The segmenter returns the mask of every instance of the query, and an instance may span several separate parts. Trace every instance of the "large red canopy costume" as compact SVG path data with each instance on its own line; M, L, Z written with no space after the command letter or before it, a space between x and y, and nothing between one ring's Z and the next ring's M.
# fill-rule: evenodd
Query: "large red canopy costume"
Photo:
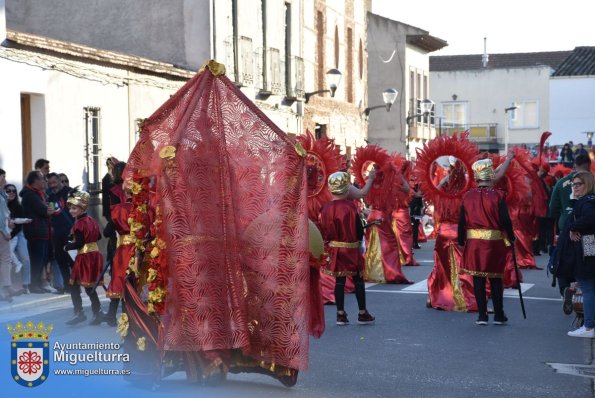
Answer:
M150 255L148 312L160 316L162 331L156 345L163 352L201 353L202 370L221 364L231 371L237 366L262 368L277 376L297 377L297 371L308 366L308 333L316 328L310 323L307 208L306 203L305 152L263 114L224 74L224 67L213 60L144 122L139 141L130 155L125 176L136 195L136 219L130 223L138 239L151 229L152 243L143 248L140 238L136 245ZM144 215L143 206L155 206L155 220ZM137 201L142 194L145 198L144 203Z

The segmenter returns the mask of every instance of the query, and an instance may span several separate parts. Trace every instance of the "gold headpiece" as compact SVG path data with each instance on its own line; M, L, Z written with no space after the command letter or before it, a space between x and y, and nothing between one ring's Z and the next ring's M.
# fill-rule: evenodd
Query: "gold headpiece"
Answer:
M7 325L7 329L12 336L12 341L25 340L33 339L47 341L49 335L53 330L53 324L46 325L42 322L36 325L31 321L29 321L24 325L18 321L13 329L13 325Z
M495 177L495 173L493 168L492 159L482 159L473 163L472 169L474 173L474 177L476 181L492 181Z
M69 192L69 196L67 202L68 205L72 205L77 206L83 209L83 211L86 211L89 205L90 196L88 192L77 189L79 188L75 188Z
M349 174L346 172L335 172L329 176L328 181L328 188L330 192L334 195L341 195L347 192L351 184Z

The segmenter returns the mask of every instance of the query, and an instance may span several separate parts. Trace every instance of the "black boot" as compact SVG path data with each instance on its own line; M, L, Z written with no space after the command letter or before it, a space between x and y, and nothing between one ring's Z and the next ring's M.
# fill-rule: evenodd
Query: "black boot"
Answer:
M114 327L118 324L117 323L116 317L117 311L120 301L120 299L116 298L112 298L110 302L109 309L106 315L104 320L109 326Z
M81 311L75 312L75 314L73 318L66 322L67 325L75 325L79 323L84 322L87 318L82 310Z
M93 317L90 323L88 324L93 325L99 325L104 321L105 315L103 312L100 311L93 314Z

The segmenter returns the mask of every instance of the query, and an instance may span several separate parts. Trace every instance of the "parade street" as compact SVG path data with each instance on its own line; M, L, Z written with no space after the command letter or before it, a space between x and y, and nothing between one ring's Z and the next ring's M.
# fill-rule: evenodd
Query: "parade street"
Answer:
M55 374L54 369L65 368L71 365L50 363L51 371L47 381L38 387L28 390L10 380L9 333L3 332L1 336L0 362L4 364L2 375L3 396L20 397L54 396L103 397L129 396L206 397L428 397L593 397L592 378L558 373L554 369L572 369L568 364L584 365L591 362L592 340L567 337L574 315L564 315L557 288L552 288L545 270L525 270L523 286L527 319L523 319L516 291L505 291L504 307L510 322L505 326L483 326L475 325L476 314L439 311L426 308L425 280L432 268L433 240L415 252L420 267L405 267L406 276L415 281L415 285L393 285L367 284L368 309L376 316L376 325L360 326L355 323L356 304L354 294L346 296L346 311L351 315L352 325L335 326L335 307L325 306L327 329L320 340L311 339L310 354L310 370L300 373L297 384L292 388L286 388L273 378L254 374L228 375L227 381L215 388L188 384L182 371L163 380L154 392L150 385L140 388L125 381L122 376L68 376ZM73 315L69 296L41 295L18 296L11 305L0 307L0 320L5 330L7 325L26 321L53 323L54 328L49 342L72 343L86 342L115 343L121 341L114 329L105 325L89 326L88 321L76 327L66 326L65 322ZM98 363L79 364L78 368L98 368ZM536 257L538 265L545 267L547 256ZM116 363L100 366L120 369L126 366ZM108 300L102 298L104 310ZM82 391L72 387L80 384ZM582 369L588 375L591 368Z

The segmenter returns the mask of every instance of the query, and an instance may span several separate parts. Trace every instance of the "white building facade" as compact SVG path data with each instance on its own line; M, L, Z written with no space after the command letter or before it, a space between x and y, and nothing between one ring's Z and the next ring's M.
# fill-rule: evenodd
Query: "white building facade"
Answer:
M481 150L495 152L504 151L507 147L524 144L531 146L538 145L542 132L550 130L550 77L556 67L570 52L551 52L547 53L490 54L485 67L482 62L482 55L438 56L430 58L430 77L433 98L436 103L436 112L440 119L437 123L439 132L446 134L468 130L471 139L477 142Z

